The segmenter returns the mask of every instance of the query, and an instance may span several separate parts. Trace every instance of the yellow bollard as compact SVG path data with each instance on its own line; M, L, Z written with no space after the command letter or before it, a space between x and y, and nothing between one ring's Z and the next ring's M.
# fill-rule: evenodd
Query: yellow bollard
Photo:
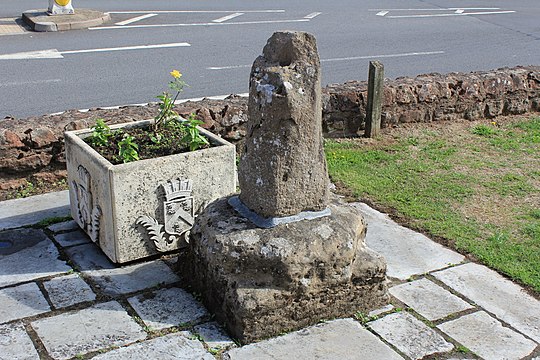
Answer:
M49 0L49 4L48 13L50 15L55 15L74 14L75 12L71 0Z

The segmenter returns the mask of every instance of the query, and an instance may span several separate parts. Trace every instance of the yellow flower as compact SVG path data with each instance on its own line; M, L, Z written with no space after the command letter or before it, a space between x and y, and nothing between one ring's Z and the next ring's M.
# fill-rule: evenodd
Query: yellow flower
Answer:
M174 70L170 72L170 75L176 79L180 78L182 75L178 70Z

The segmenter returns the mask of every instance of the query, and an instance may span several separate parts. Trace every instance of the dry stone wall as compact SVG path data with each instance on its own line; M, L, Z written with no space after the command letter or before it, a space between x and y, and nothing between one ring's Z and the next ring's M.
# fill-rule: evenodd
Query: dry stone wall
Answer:
M500 115L521 114L540 111L540 66L529 66L483 72L420 75L414 78L398 78L394 80L385 80L384 98L382 113L382 127L408 122L450 121L458 119L471 119L492 118ZM47 180L54 174L53 178L65 177L65 161L63 153L63 130L68 129L78 129L92 126L97 118L104 118L109 124L148 119L156 115L159 108L154 104L142 107L130 106L114 109L91 109L85 112L71 110L61 114L19 119L8 117L0 120L0 190L15 188L21 184L21 178L31 175L35 178ZM342 137L362 135L366 116L367 82L352 81L344 84L329 85L322 91L322 117L324 136L329 137ZM203 126L232 142L238 143L244 138L247 119L247 98L233 95L224 100L205 100L198 102L187 102L176 106L176 111L186 116L193 112L204 122Z
M382 115L382 126L386 127L409 122L450 121L460 119L474 120L484 118L492 118L501 115L521 114L540 111L540 67L521 67L484 72L437 74L420 75L415 78L398 78L394 80L385 79ZM344 84L330 85L325 89L323 97L323 124L325 136L332 137L353 136L361 134L366 116L367 92L367 82L352 81Z

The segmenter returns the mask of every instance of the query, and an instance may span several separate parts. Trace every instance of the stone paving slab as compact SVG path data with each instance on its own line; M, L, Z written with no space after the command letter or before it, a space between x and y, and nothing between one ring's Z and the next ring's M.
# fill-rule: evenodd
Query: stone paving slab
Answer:
M79 227L75 220L71 220L67 221L53 224L47 227L47 229L55 233L66 231L73 231L79 229Z
M500 275L496 272L484 266L473 263L469 263L433 273L435 277L451 288L460 293L475 303L529 337L540 343L540 302L525 292L521 287Z
M370 312L368 314L369 317L377 317L383 314L391 312L395 307L391 304L389 304L381 308L373 310Z
M38 353L35 348L22 323L11 323L13 324L0 325L0 360L39 360L40 358Z
M384 257L387 262L387 275L392 278L405 280L414 275L418 275L444 268L452 264L458 264L465 260L463 256L435 242L423 235L400 225L395 222L387 215L379 212L362 203L352 203L365 217L368 223L366 241L367 246Z
M58 234L54 236L55 240L63 247L67 247L72 246L79 245L91 242L90 238L81 230L74 231Z
M138 360L142 359L177 360L189 360L193 359L202 360L216 360L211 354L207 352L201 343L197 340L189 339L190 332L180 332L153 339L111 351L92 358L94 360L125 360L129 359Z
M35 283L29 283L8 288L0 289L0 324L19 319L44 313L50 311L50 308L39 288Z
M474 308L472 306L458 297L438 285L427 279L422 279L395 286L389 289L390 293L401 301L408 305L418 313L427 319L432 321L442 319L454 313Z
M16 284L44 277L55 275L72 270L64 261L58 260L59 254L55 246L49 238L39 229L21 229L9 230L0 232L0 243L7 244L6 247L0 248L0 287Z
M82 272L87 276L106 294L116 296L130 293L154 287L158 285L175 283L180 280L164 262L159 259L154 261L111 269L93 270Z
M64 250L75 265L77 269L81 271L107 269L114 269L116 267L106 256L98 246L93 243L86 244L70 247Z
M70 215L69 202L69 193L67 189L65 191L49 193L26 198L9 200L0 202L0 230L10 229L35 224L45 219L55 217L65 217Z
M116 301L98 304L86 309L66 313L55 316L34 321L31 325L42 341L50 356L61 360L71 358L79 354L83 354L112 346L122 346L146 338L146 334L140 327Z
M388 315L382 318L369 323L367 325L384 339L406 355L413 359L419 359L432 354L448 352L453 350L454 346L448 342L439 334L422 322L407 312L401 312Z
M351 319L340 319L306 328L289 334L230 350L224 354L224 359L237 360L283 360L298 359L351 360L392 360L403 359L396 352L357 322Z
M235 346L235 344L232 340L226 333L220 325L216 322L211 322L200 325L194 327L195 332L199 335L209 348L213 350L219 350L229 348Z
M128 301L146 325L152 330L159 330L187 323L193 324L199 321L204 317L209 315L203 305L193 298L193 296L182 289L178 288L172 288L168 289L163 289L156 291L151 294L144 294L129 298Z
M71 274L69 275L55 278L45 282L43 284L49 296L49 298L54 307L58 309L71 306L83 302L92 301L97 298L87 283L76 274Z
M506 327L483 311L479 311L442 324L437 327L445 333L484 359L496 360L498 359L517 360L529 355L536 348L537 344L518 333Z

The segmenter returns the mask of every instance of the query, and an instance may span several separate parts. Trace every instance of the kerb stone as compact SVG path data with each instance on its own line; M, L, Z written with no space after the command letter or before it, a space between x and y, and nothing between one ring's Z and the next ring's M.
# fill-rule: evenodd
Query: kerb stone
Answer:
M240 199L247 207L263 217L283 217L297 214L303 211L320 211L326 208L328 201L328 190L329 182L323 148L321 109L321 78L319 57L314 36L306 32L275 32L263 48L263 54L256 59L252 67L250 78L250 92L248 106L249 117L247 135L238 173L241 190Z

